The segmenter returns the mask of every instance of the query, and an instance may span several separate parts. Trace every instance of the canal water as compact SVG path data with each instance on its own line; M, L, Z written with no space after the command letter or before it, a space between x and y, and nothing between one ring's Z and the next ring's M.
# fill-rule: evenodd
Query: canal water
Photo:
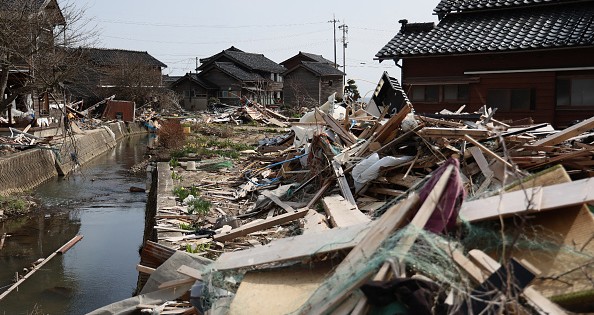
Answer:
M142 161L147 142L147 135L126 137L116 148L98 157L66 178L57 177L44 184L34 192L41 201L40 212L32 216L0 223L0 233L10 234L0 252L0 287L9 285L16 272L23 275L23 269L38 259L49 255L77 234L84 235L83 239L65 254L56 256L20 286L18 292L14 291L0 302L0 315L37 314L84 314L97 308L133 296L138 274L135 267L139 260L139 248L142 242L146 193L129 193L130 186L145 187L146 175L135 177L128 174L130 167Z

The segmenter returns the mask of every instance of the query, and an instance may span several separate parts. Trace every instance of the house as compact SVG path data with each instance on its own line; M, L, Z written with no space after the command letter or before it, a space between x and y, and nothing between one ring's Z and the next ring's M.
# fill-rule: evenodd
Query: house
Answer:
M249 99L264 105L277 103L282 97L283 83L281 74L287 69L261 54L248 53L231 46L230 48L223 51L208 58L200 59L201 65L195 70L199 71L197 78L216 87L215 93L220 102L232 105L238 104L242 98Z
M36 0L26 1L0 0L0 45L3 49L0 55L0 113L11 107L27 112L34 111L38 117L47 114L49 110L49 96L45 92L48 79L48 65L54 66L55 41L64 31L66 27L66 20L57 0ZM38 80L38 76L45 76L43 80Z
M130 101L108 100L102 115L102 118L105 118L113 120L119 120L127 122L133 122L135 118L135 113L136 107L135 103Z
M521 1L495 0L442 0L433 11L439 18L439 23L410 23L401 19L401 30L375 55L379 61L392 60L402 67L402 82L417 112L435 112L445 108L455 111L462 103L467 105L466 110L475 110L484 105L498 109L495 118L514 120L531 117L537 122L549 122L558 127L568 126L572 121L594 116L594 28L594 1L563 0Z
M169 88L182 97L180 104L183 108L190 111L203 110L207 110L208 100L212 97L217 97L219 89L219 87L199 77L198 74L192 73L188 73L171 84Z
M283 73L284 81L283 91L284 99L284 103L288 105L300 107L304 106L308 107L321 105L333 92L340 97L343 95L344 73L336 68L333 62L324 58L320 55L305 53L300 51L298 54L280 63L288 69Z

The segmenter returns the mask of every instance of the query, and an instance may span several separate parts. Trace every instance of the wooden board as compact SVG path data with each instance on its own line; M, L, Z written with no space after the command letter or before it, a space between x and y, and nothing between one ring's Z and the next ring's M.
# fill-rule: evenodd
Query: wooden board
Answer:
M314 210L310 209L304 219L303 230L303 234L310 234L316 232L321 232L325 231L330 230L330 228L327 223L325 216L321 214Z
M295 209L283 202L275 195L272 192L268 191L265 190L260 193L272 201L283 209L288 213L296 212L295 211Z
M302 267L294 267L290 269L276 269L264 271L252 272L248 272L242 280L229 310L229 314L265 314L269 315L294 313L307 299L323 281L324 277L333 267L329 264L325 264L314 268Z
M521 191L515 191L487 198L464 202L460 211L460 216L469 221L477 221L497 218L500 216L506 216L537 211L545 211L579 205L594 201L594 179L589 178L581 180L543 187L539 186Z
M363 237L372 226L373 222L365 224L357 225L320 232L307 234L274 240L264 246L252 248L240 251L223 253L214 263L213 268L219 270L225 270L243 268L284 261L299 260L319 254L348 249L356 245Z
M467 135L471 136L474 138L481 139L488 138L490 134L488 130L474 129L448 128L426 127L419 132L423 137L433 138L435 137L458 138L463 138Z
M315 293L303 306L300 311L301 314L321 314L329 311L341 303L349 293L363 282L370 277L373 271L369 271L359 279L337 287L334 282L347 278L354 272L358 270L364 270L367 262L367 258L372 256L386 238L397 229L405 225L406 220L418 202L418 195L412 194L408 199L404 200L388 209L381 218L377 220L372 230L367 233L362 241L352 250L331 275L326 280Z
M532 145L536 146L549 145L555 145L578 135L589 130L594 128L594 117L592 117L575 125L565 129L559 132L548 136L540 140L533 143Z
M264 230L272 227L278 225L290 222L297 219L303 218L307 213L309 209L306 209L280 215L262 221L258 223L240 227L232 230L226 233L218 234L212 238L216 241L228 241L238 237L243 236L258 231Z
M352 205L341 196L338 194L322 198L322 203L325 210L333 227L344 227L369 222L370 218L357 209L357 207Z
M190 276L190 277L195 279L202 280L202 275L200 271L194 268L190 267L186 265L182 265L177 269L177 273L178 272L185 275Z

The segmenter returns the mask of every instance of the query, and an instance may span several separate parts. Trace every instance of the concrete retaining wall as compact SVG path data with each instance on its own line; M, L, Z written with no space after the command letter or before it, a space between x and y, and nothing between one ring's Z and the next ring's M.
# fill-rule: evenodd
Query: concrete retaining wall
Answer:
M57 171L55 167L55 156L53 151L44 149L32 149L6 156L0 157L0 195L5 195L24 192L33 189L45 181L57 175Z
M84 131L84 133L75 135L74 139L66 138L62 144L60 150L54 154L53 150L33 149L6 156L0 158L0 195L7 195L13 193L23 192L34 188L48 179L58 175L66 175L76 168L76 164L84 165L85 163L115 147L118 141L128 135L132 134L147 133L146 129L140 125L133 123L127 125L123 122L117 122L96 130Z

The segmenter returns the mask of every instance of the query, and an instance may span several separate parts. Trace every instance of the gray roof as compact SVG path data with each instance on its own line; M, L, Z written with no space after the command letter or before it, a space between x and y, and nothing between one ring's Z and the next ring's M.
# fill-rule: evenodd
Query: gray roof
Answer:
M145 51L137 51L114 49L90 48L84 48L85 51L88 52L90 59L94 62L100 65L122 65L128 62L134 61L135 62L141 62L151 66L167 68L167 65L166 65L149 54Z
M576 2L576 0L441 0L434 10L435 14L444 14L452 12L462 12L482 10L489 10L514 7L530 6L542 4L546 4L560 2Z
M317 62L330 64L332 65L335 63L332 61L328 60L321 55L318 55L310 53L303 52L299 52L300 54L305 56Z
M345 73L341 71L326 63L314 62L302 61L300 65L320 76L341 76L345 75Z
M267 58L262 54L256 54L243 52L233 51L225 51L226 54L230 56L237 61L242 64L253 70L258 70L276 73L283 73L286 69L282 66L271 60Z
M415 56L428 55L468 54L485 52L522 51L575 47L594 47L594 1L578 3L561 2L555 5L525 7L503 10L492 10L463 13L452 13L445 16L436 27L430 24L405 24L398 34L376 54L376 58L381 60Z
M197 75L199 74L193 73L188 73L184 76L182 76L178 78L175 82L171 83L171 86L175 86L180 83L186 80L189 80L205 88L206 89L217 89L218 87L209 81L202 78Z
M28 1L16 0L0 0L0 9L2 10L13 9L20 9L27 8L28 5L31 4L31 9L38 10L40 10L44 4L45 4L46 0L32 0Z
M242 81L254 81L263 80L263 77L255 73L248 72L242 69L233 63L231 62L214 62L214 66L224 72Z
M244 52L232 46L232 47L210 57L200 59L201 64L198 70L201 70L206 68L213 62L220 59L221 57L225 57L230 60L240 65L250 71L255 71L253 70L277 73L285 72L286 68L267 58L262 54L257 54Z

